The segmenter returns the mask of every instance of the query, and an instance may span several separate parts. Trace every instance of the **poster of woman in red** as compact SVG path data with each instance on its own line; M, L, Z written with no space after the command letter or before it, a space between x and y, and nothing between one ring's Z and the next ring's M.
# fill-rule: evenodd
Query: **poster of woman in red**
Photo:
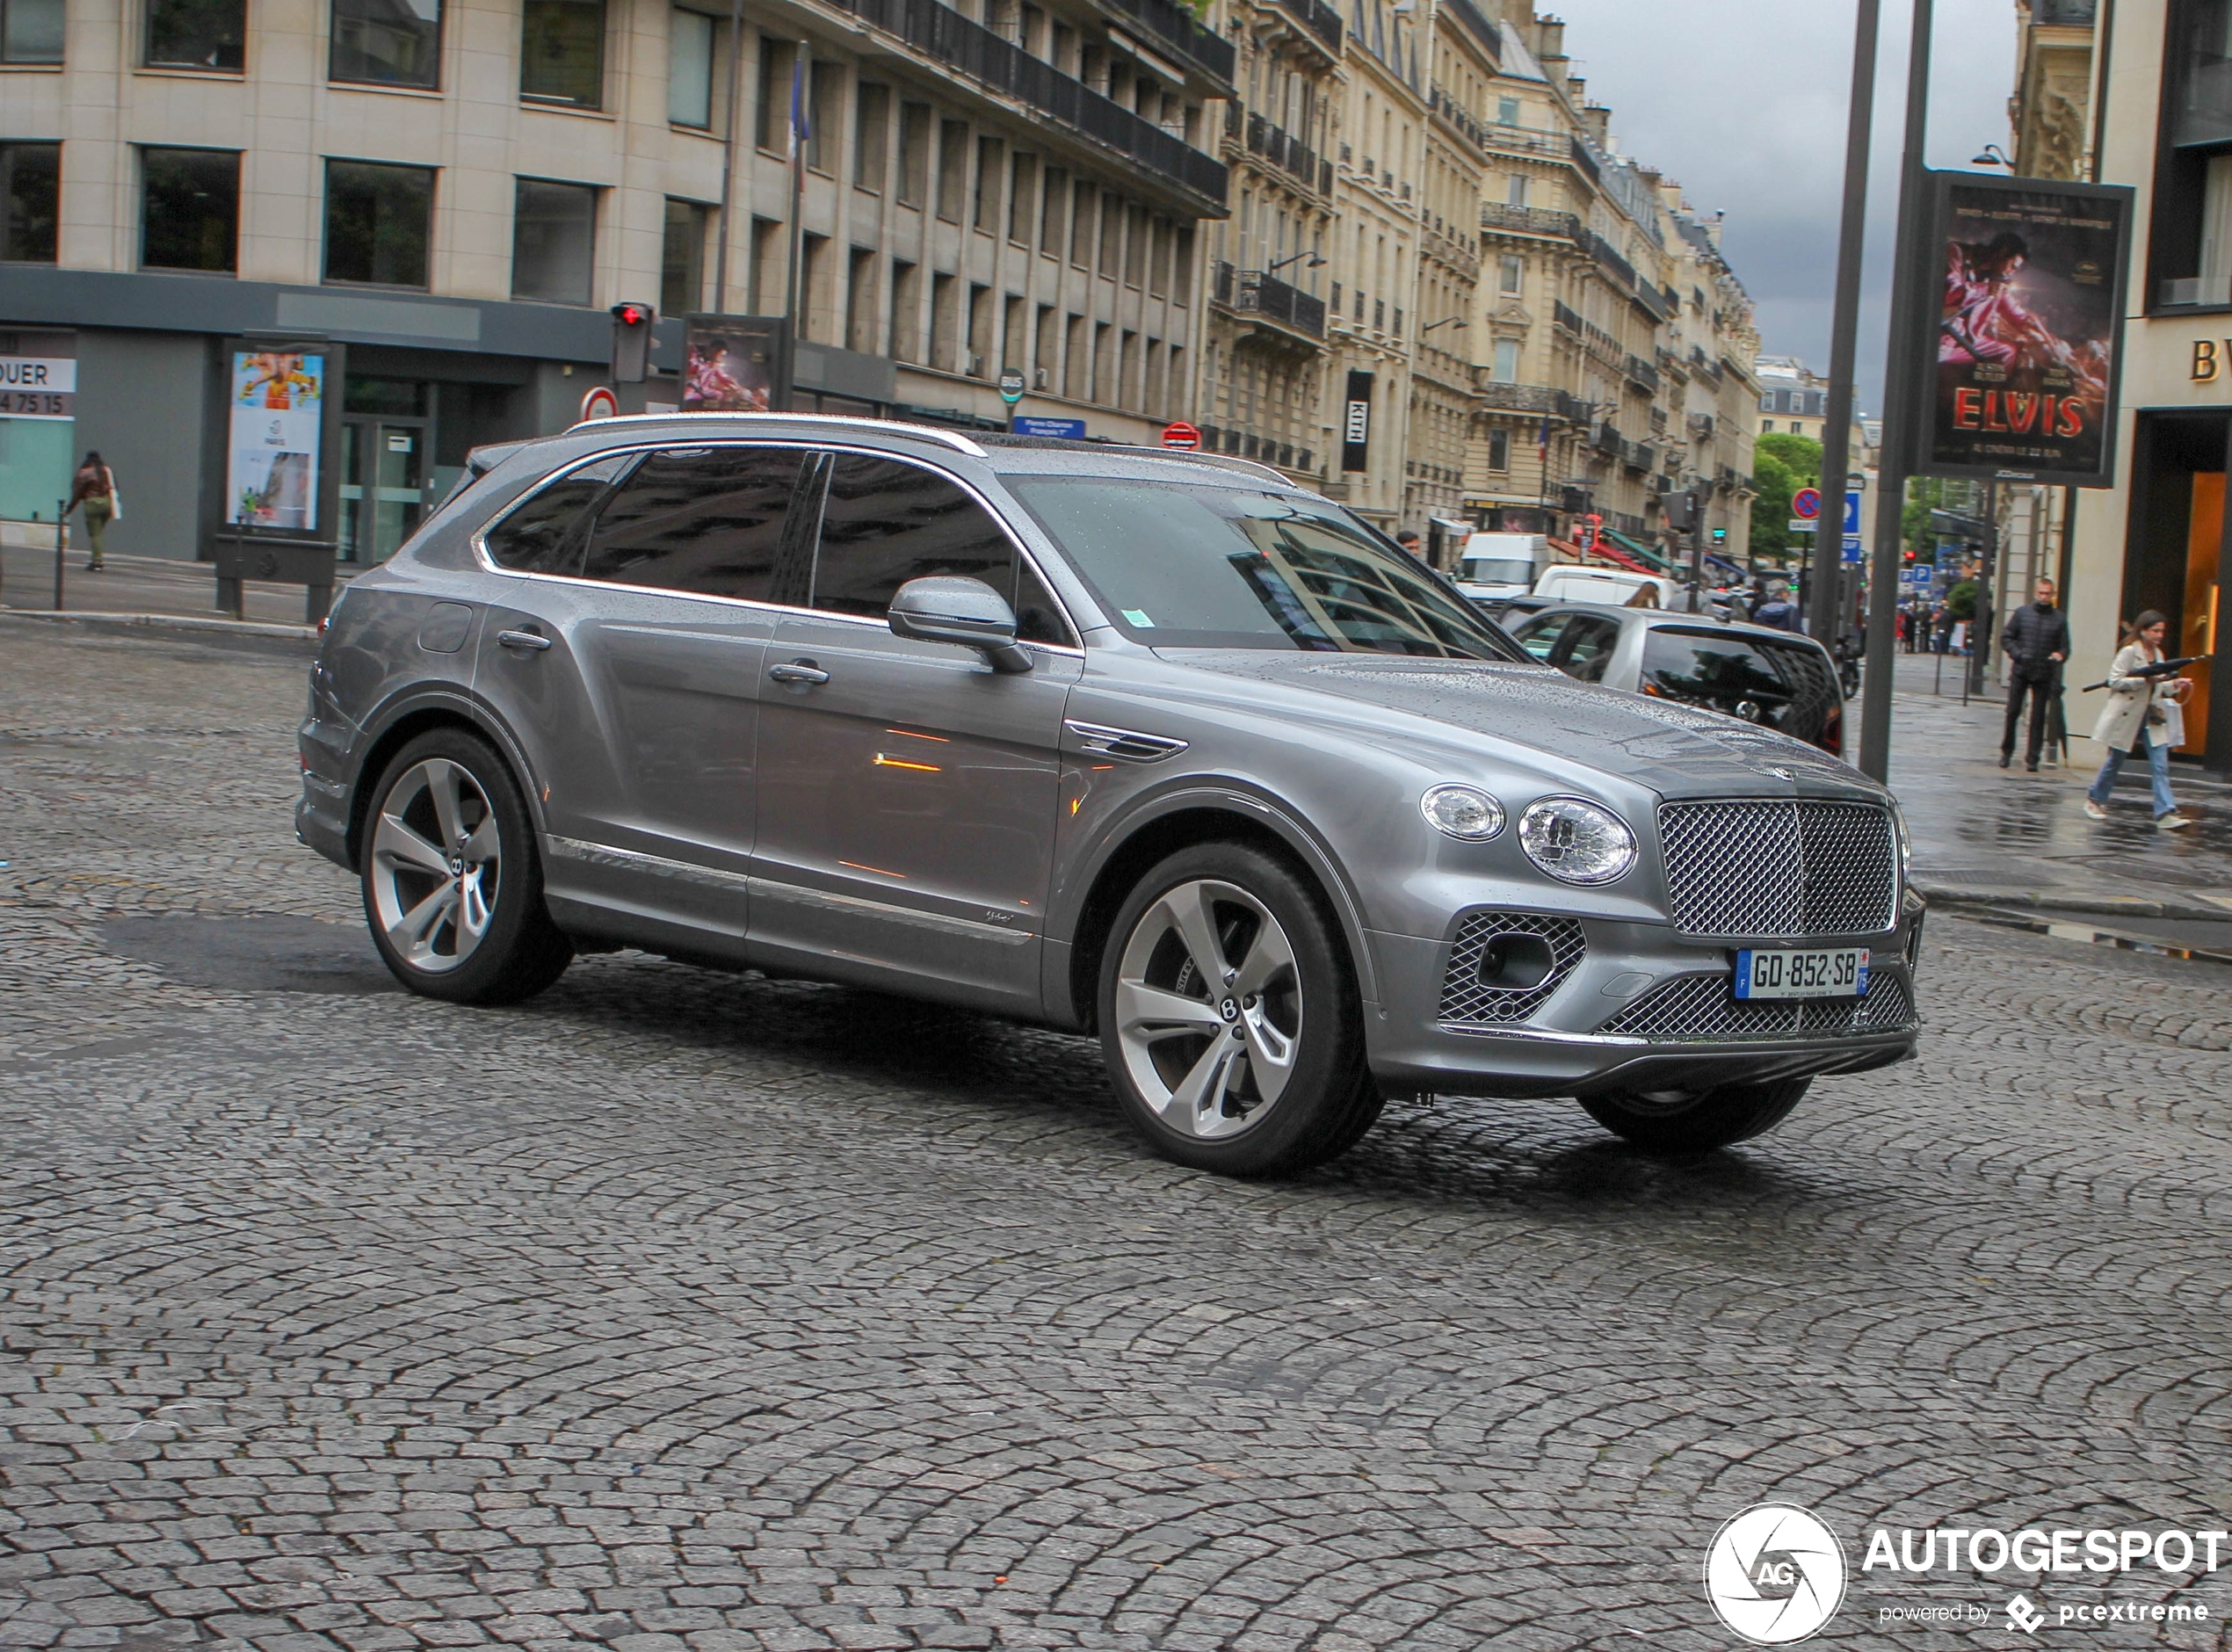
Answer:
M1933 349L1936 373L1919 473L1950 475L2005 475L2103 486L2112 467L2114 394L2129 192L2025 179L2001 180L1941 174L1937 221L1939 292Z

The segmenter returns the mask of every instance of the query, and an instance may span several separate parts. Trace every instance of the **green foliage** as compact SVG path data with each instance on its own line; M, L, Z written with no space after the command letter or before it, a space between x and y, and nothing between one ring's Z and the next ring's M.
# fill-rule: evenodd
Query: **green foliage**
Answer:
M1793 495L1800 484L1786 463L1765 446L1766 440L1782 438L1763 438L1754 455L1753 473L1756 493L1751 505L1750 554L1755 556L1786 554L1790 548L1791 536L1787 529Z
M1946 600L1948 612L1955 621L1971 620L1975 617L1978 591L1978 583L1972 579L1965 579L1950 587Z
M1772 455L1794 478L1795 487L1815 487L1820 482L1823 453L1822 444L1814 438L1790 433L1772 433L1758 437L1755 448L1755 460L1759 454Z

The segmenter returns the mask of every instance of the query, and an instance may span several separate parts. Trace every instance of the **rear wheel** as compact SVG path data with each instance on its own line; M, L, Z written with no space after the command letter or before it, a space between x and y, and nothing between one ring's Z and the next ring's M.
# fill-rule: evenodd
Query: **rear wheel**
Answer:
M1184 850L1163 860L1135 888L1119 911L1102 963L1098 1004L1105 1057L1129 1120L1159 1155L1195 1168L1234 1175L1265 1175L1302 1170L1346 1151L1376 1119L1381 1100L1366 1071L1358 994L1341 935L1316 894L1288 867L1260 851L1236 844L1209 844Z
M365 909L373 939L392 973L413 992L459 1003L490 1005L516 1002L547 989L571 961L572 946L547 914L527 807L506 765L483 741L460 729L437 729L417 737L395 756L377 784L365 831L360 868Z
M1585 1098L1581 1105L1598 1123L1648 1151L1674 1155L1705 1152L1762 1134L1778 1125L1807 1093L1812 1079L1795 1078L1758 1083L1727 1085L1699 1093L1653 1091L1625 1092Z

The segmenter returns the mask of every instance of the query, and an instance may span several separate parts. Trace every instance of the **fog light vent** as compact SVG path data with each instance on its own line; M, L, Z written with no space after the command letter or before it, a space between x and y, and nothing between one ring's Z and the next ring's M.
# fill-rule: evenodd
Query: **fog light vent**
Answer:
M1586 958L1586 946L1580 923L1571 918L1517 912L1476 912L1465 918L1453 944L1438 1015L1445 1023L1507 1025L1525 1021L1546 1003Z

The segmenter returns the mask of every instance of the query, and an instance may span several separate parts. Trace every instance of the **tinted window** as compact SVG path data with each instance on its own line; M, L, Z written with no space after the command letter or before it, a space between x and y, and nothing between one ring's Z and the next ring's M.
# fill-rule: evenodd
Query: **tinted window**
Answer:
M1649 632L1643 651L1641 685L1644 692L1709 706L1818 744L1837 713L1841 713L1841 695L1831 663L1818 645L1794 641L1787 643L1741 633L1685 627L1657 627Z
M660 451L646 456L599 511L589 542L583 571L588 577L707 595L768 601L775 579L784 527L804 456L798 451L743 446Z
M1601 682L1620 638L1619 622L1600 616L1576 615L1570 620L1551 657L1550 662L1580 681Z
M630 456L613 456L575 470L528 497L485 533L486 547L497 566L516 572L572 575L579 573L584 539L581 531L588 511L612 479L625 472Z
M901 460L852 454L834 456L823 513L812 604L816 608L881 619L899 586L912 579L936 575L964 575L982 580L1014 605L1018 560L1012 544L992 517L958 485L937 474Z
M1308 496L1234 488L1072 477L1017 478L1009 483L1094 590L1112 619L1137 641L1157 645L1359 652L1505 660L1519 657L1505 638L1467 602L1338 507Z
M1547 663L1565 626L1567 616L1554 614L1534 616L1511 630L1511 634L1532 658Z

